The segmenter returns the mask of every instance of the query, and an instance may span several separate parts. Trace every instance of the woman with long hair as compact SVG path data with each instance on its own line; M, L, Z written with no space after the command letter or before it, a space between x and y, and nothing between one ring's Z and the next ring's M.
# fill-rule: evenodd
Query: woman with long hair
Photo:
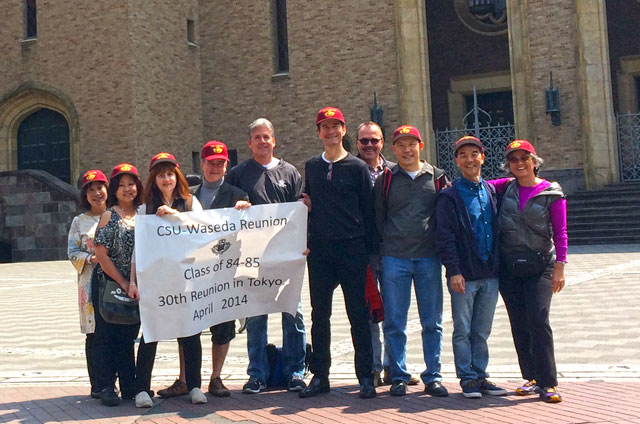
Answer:
M514 342L522 374L526 382L515 391L519 395L538 394L544 402L553 403L561 402L562 398L557 390L557 376L552 331L549 320L549 312L552 295L561 291L565 283L564 268L567 258L566 200L560 184L538 177L538 170L543 161L538 157L532 144L525 140L515 140L509 144L505 152L506 166L513 179L509 181L502 180L502 187L498 190L503 192L498 220L500 236L501 271L500 278L500 289L510 320Z
M141 203L142 187L136 167L126 162L114 167L110 177L106 209L100 219L95 237L95 251L99 264L92 280L92 294L94 305L99 305L98 280L109 278L118 284L123 293L127 293L129 288L131 261L134 245L135 218L137 214L137 208ZM96 326L94 340L94 353L96 389L100 391L100 401L107 406L119 406L120 400L113 387L116 376L119 378L122 397L129 400L134 397L135 374L134 343L139 331L140 324L117 324L106 322L100 313L96 313Z
M196 198L190 194L188 184L181 171L174 155L166 152L162 152L155 155L151 160L148 178L143 198L143 204L140 209L139 214L171 215L189 211L202 211L202 207ZM200 333L188 337L179 338L178 342L181 350L181 368L184 367L184 372L187 392L193 404L200 404L207 403L207 399L201 390L201 368L202 358ZM136 407L146 407L152 405L150 398L143 403L144 394L150 392L151 377L158 342L146 343L143 336L140 342L136 370ZM135 257L130 280L129 296L139 298L135 272Z
M86 334L85 345L85 351L88 373L91 386L90 397L98 399L100 394L97 389L94 375L95 371L93 356L93 346L95 326L95 310L91 294L91 276L97 261L95 254L94 236L100 217L106 208L107 194L107 178L101 170L93 169L84 173L81 179L80 206L86 211L73 218L68 237L68 257L78 273L77 286L81 333Z

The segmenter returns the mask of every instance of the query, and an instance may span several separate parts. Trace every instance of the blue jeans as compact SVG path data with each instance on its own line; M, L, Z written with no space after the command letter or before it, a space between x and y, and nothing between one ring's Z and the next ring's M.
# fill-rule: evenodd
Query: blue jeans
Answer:
M401 258L389 256L382 256L383 275L382 284L382 291L385 310L385 319L383 323L383 329L385 337L385 343L389 353L389 365L392 381L402 380L406 382L410 380L411 375L406 368L406 347L407 341L406 328L408 311L410 303L411 287L413 281L422 331L423 356L427 369L420 374L425 385L434 381L442 381L441 368L443 289L441 275L441 264L438 258Z
M465 281L465 294L453 291L449 283L449 290L451 297L451 304L454 329L452 340L456 373L462 385L471 380L483 380L489 376L486 370L489 359L489 355L487 341L490 334L498 296L499 281L496 277L471 281Z
M283 349L282 349L284 372L289 378L294 377L302 378L304 374L306 347L305 327L302 313L300 312L301 304L295 316L285 312L282 313ZM247 372L249 376L257 377L266 383L270 373L270 369L266 347L268 340L267 325L268 315L247 318L246 324L249 364Z

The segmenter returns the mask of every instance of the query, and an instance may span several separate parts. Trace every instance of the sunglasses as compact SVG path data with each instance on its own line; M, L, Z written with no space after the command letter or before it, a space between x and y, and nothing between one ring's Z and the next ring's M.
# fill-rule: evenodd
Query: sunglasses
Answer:
M328 170L327 175L327 181L331 181L332 180L333 162L329 162Z
M532 158L528 155L520 157L518 157L512 156L508 158L509 163L512 164L516 164L521 163L519 162L525 163L531 159Z
M368 145L370 142L373 146L374 145L378 144L381 140L380 138L361 138L357 140L363 145Z

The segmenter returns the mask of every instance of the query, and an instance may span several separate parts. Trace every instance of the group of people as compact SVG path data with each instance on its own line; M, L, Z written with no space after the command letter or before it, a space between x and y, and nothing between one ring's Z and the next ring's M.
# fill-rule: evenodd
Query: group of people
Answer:
M538 394L547 402L559 402L549 310L552 296L563 288L567 249L566 204L561 186L537 177L542 161L529 141L514 140L505 152L507 178L485 181L481 176L485 148L477 137L465 136L455 143L455 159L462 176L451 183L440 169L420 159L423 141L417 128L405 124L394 131L391 145L398 163L389 162L381 153L384 143L381 127L374 122L361 123L356 132L357 157L345 149L346 122L340 109L329 106L318 111L315 126L324 151L306 162L304 180L293 165L274 156L276 141L273 124L263 117L250 124L248 144L253 157L228 170L228 147L220 141L209 141L201 149L202 184L190 188L174 155L162 151L150 160L149 176L143 189L136 167L126 162L115 166L108 180L101 170L88 170L81 179L81 203L86 212L73 219L69 235L69 258L77 270L81 331L86 334L86 355L92 397L111 407L121 403L115 383L118 378L121 398L134 399L137 407L153 406L150 384L157 343L146 343L141 335L136 361L133 348L141 325L106 322L99 311L99 292L105 280L113 280L130 299L139 299L135 269L134 236L136 214L168 214L229 207L241 209L260 204L302 201L309 210L307 265L309 276L312 351L309 363L313 378L305 384L306 331L300 304L296 314L282 313L282 361L288 389L307 399L329 391L332 296L339 284L342 288L355 351L355 371L360 384L359 397L375 398L377 386L388 383L393 397L407 394L407 386L420 383L406 368L407 318L413 282L421 326L425 369L420 376L427 394L440 397L448 396L441 374L443 288L441 265L445 266L454 324L453 343L456 371L465 398L507 394L488 379L488 340L499 291L504 296L524 382L515 392L520 395ZM188 395L193 404L208 402L201 388L202 348L200 334L178 339L180 378L157 394L163 397ZM267 315L246 318L249 379L241 391L248 395L266 390L269 375ZM220 378L228 347L236 332L234 320L211 327L213 368L207 392L220 398L231 395ZM383 343L378 324L373 321L366 295L368 274L379 288L384 307Z

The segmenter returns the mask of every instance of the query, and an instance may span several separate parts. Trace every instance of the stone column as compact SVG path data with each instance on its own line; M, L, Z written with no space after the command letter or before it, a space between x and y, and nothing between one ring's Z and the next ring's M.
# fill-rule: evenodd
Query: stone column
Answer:
M396 38L397 42L397 55L400 91L400 117L402 123L414 125L421 131L425 144L425 155L427 160L433 163L436 157L435 146L435 138L433 132L432 121L427 34L426 7L424 0L398 0L395 4Z
M532 90L533 85L530 47L529 42L530 38L528 12L528 0L507 0L508 33L510 56L511 78L515 131L517 139L534 140L536 135L534 124L534 112Z
M579 98L581 113L581 128L586 188L596 188L619 180L617 153L616 128L613 109L606 13L604 0L580 0L576 5L578 61Z

